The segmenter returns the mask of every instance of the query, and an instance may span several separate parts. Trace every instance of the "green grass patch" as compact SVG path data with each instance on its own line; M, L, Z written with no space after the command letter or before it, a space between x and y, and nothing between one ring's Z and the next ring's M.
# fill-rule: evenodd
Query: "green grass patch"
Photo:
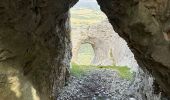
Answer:
M72 62L71 65L72 65L71 72L72 75L78 77L80 77L86 74L87 71L93 69L92 67L94 66L86 65L79 65L75 63Z
M110 69L118 72L121 77L125 79L131 80L133 77L133 73L130 72L130 68L129 68L125 66L101 66L87 65L79 65L75 63L72 63L71 73L73 76L80 77L86 74L86 72L90 71L88 70L94 70L92 69L99 68Z
M131 80L133 78L133 74L134 73L130 72L130 68L129 68L126 66L96 66L99 68L111 69L117 71L121 77L127 79Z

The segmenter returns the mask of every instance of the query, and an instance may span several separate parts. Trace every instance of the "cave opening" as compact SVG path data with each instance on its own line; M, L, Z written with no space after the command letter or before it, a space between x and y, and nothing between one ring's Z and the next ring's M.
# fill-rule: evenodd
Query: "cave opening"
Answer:
M62 90L65 91L60 94L59 99L62 99L66 92L68 95L64 98L81 99L92 99L96 100L100 99L117 100L160 100L160 94L154 94L153 84L154 80L148 73L144 73L137 63L135 59L133 54L129 48L126 41L123 39L114 31L112 26L108 20L104 13L102 13L98 4L96 0L80 0L71 10L71 25L72 33L71 31L72 49L72 54L73 54L71 62L71 84L67 86ZM75 93L73 93L67 88L77 91L79 91ZM80 83L76 83L76 81L80 81ZM76 84L76 88L72 86ZM146 94L143 92L145 90Z
M124 66L129 68L133 70L130 71L134 71L137 72L138 66L134 57L126 43L113 29L106 16L100 9L100 8L96 0L81 0L70 10L71 18L71 31L72 51L72 63L81 65L110 66L114 65L119 66Z
M105 14L100 11L99 6L95 0L81 0L70 10L71 16L71 27L72 31L71 34L72 46L73 44L72 51L73 55L72 60L72 62L76 63L76 62L80 64L81 65L90 65L92 64L92 60L94 56L94 50L93 46L95 41L95 36L90 35L89 30L90 27L95 24L100 22L102 20L106 19L106 18ZM83 58L84 55L84 59L83 61L87 63L81 63L82 61L78 58ZM84 48L83 52L82 52L80 51ZM90 51L92 52L90 53L86 54ZM83 46L87 45L86 46L86 47ZM83 56L82 54L83 53Z
M116 100L123 99L123 97L121 98L118 96L125 96L130 90L132 94L136 96L128 96L129 99L137 98L137 94L141 96L141 94L137 92L141 85L135 89L134 83L135 84L139 85L144 83L131 82L136 79L136 73L138 73L138 65L135 59L133 54L127 45L127 43L114 31L105 14L101 12L100 8L96 0L81 0L70 10L71 18L71 25L72 33L71 31L72 49L72 54L71 69L70 67L71 73L71 80L70 84L66 87L60 95L59 98L63 99L62 98L65 93L71 94L64 98L81 99L86 99L84 98L93 99L114 99ZM73 93L67 88L71 88L73 90L78 91L78 93ZM117 90L122 94L112 93ZM75 82L80 80L80 84ZM129 87L133 87L132 91ZM76 87L72 86L76 84ZM137 78L140 80L142 78ZM82 89L84 90L82 93Z
M69 13L69 9L79 0L3 0L0 3L0 19L1 17L0 27L0 99L5 100L29 100L34 99L38 96L39 100L55 100L56 98L60 100L75 100L88 99L93 100L97 99L126 100L128 99L133 100L169 100L162 97L163 92L170 94L170 59L170 52L169 45L170 41L169 22L170 13L169 15L170 4L169 0L97 0L101 9L108 17L109 21L98 20L99 13L96 13L90 10L85 10L79 9L81 13L81 16L74 16L77 18L85 18L90 20L76 24L83 27L82 29L76 29L82 33L87 30L88 36L84 41L86 42L80 44L88 43L92 45L94 52L94 56L92 61L92 65L79 65L72 62L72 67L70 70L71 50ZM89 19L88 11L93 13L93 19L100 21L100 22L87 28L80 24L84 23L89 27L88 23L95 23ZM132 66L139 65L138 73L129 74L130 70ZM127 52L129 52L128 45L139 64L132 65L134 61L133 56L128 56ZM114 35L118 34L127 42L128 46L123 46L122 42L123 40ZM87 3L83 2L84 5L91 5L94 0L86 0ZM107 40L109 37L113 38L107 42L103 42L103 40ZM81 28L73 25L72 26L73 33L74 28ZM108 36L103 34L112 33L114 34ZM75 19L74 22L81 22ZM112 30L112 26L117 33ZM144 69L145 73L140 69L140 68ZM89 67L91 72L87 71ZM67 81L68 85L64 87ZM73 74L77 75L78 77L73 76ZM107 25L110 21L111 25ZM105 50L107 52L100 53ZM90 33L94 36L89 36ZM98 38L103 35L103 38ZM153 78L150 74L151 74L155 77ZM76 14L79 11L75 11ZM76 42L73 39L72 42ZM112 46L116 46L113 49ZM103 59L103 57L108 59Z

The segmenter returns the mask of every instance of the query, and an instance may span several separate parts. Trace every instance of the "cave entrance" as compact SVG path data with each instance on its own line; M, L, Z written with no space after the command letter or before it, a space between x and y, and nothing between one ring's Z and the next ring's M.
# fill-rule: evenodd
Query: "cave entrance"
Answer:
M92 45L95 44L93 40L95 37L95 36L90 35L89 30L90 26L94 25L94 24L98 23L102 20L105 20L106 18L105 14L101 12L99 6L96 1L97 0L80 0L71 10L71 26L72 30L71 34L73 47L72 51L73 53L72 62L76 62L81 65L91 65L92 61L93 63L94 51L94 47L93 49ZM83 59L85 60L82 60Z
M67 98L78 99L84 99L97 100L110 98L112 100L119 100L123 98L113 98L115 97L123 97L121 96L127 93L123 93L124 89L129 87L130 83L128 80L131 80L133 77L133 72L137 70L138 66L134 57L132 53L128 47L126 42L116 33L114 31L112 27L104 13L102 13L96 1L97 0L80 0L71 10L71 26L72 30L71 34L72 46L72 60L70 69L71 73L71 76L75 77L71 80L71 84L67 87L61 95L65 95L65 93L70 94ZM114 92L119 89L122 94L119 95L115 94L111 94L113 97L110 97L109 94ZM79 91L74 94L68 88L72 90ZM124 82L126 84L120 84ZM73 85L76 84L76 87Z
M98 5L96 0L79 0L79 2L72 8L71 9L71 26L72 30L71 35L72 45L72 52L73 54L72 59L72 63L76 63L80 65L85 65L106 66L124 66L129 68L134 71L137 71L138 67L138 65L135 60L133 54L127 45L127 43L116 33L115 32L112 27L104 13L101 11L99 5ZM94 52L94 54L84 56L85 52L90 52L89 51Z

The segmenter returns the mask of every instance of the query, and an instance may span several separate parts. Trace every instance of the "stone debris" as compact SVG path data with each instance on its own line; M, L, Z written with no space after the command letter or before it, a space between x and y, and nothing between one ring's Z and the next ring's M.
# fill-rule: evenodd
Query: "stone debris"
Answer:
M68 86L64 87L63 91L61 91L57 100L160 100L160 99L161 98L156 96L158 95L153 94L152 86L148 85L146 89L145 86L146 85L148 80L143 79L141 78L145 76L139 75L142 76L137 79L138 75L131 80L124 79L119 76L119 75L116 71L105 69L96 69L92 71L90 71L85 75L80 78L75 78L77 77L71 76L69 81ZM159 98L159 99L153 99L155 98ZM150 96L148 99L147 95L148 96ZM144 95L146 95L146 96L145 98Z

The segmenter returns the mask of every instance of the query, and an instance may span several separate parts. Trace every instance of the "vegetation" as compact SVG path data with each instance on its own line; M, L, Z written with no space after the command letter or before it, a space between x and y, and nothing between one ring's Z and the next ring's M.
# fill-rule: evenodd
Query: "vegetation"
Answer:
M111 66L101 66L87 65L79 65L75 63L72 63L71 73L73 76L80 77L86 74L87 72L96 68L98 69L102 68L106 69L110 69L118 72L121 77L125 79L130 79L128 80L132 79L133 75L133 73L131 73L129 68L125 66L113 66L115 65Z
M127 79L132 79L133 75L134 74L130 72L130 68L129 68L126 66L118 66L112 65L114 66L96 66L99 68L111 69L118 72L121 77Z
M88 71L93 69L95 67L88 65L79 65L73 62L72 62L71 66L72 64L71 73L72 75L78 77L80 77L86 74Z

